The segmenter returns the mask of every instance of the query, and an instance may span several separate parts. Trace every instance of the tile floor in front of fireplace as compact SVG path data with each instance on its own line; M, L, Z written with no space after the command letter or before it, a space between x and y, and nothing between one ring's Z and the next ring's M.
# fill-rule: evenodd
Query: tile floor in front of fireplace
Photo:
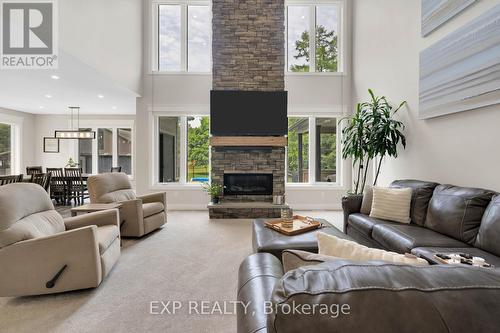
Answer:
M168 211L168 223L161 229L141 239L124 239L121 257L109 275L98 288L52 295L12 298L0 298L0 332L144 332L215 332L220 333L236 331L236 315L190 315L185 313L156 315L150 314L151 301L179 300L184 304L190 300L224 301L236 299L238 267L244 258L251 253L251 219L225 220L209 220L207 211ZM298 214L324 218L338 227L342 226L342 211L297 211Z

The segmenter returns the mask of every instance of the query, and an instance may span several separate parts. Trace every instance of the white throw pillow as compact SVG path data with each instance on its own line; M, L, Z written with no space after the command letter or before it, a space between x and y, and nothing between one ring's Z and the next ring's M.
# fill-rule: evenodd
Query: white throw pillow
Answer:
M412 188L393 188L373 187L373 197L370 217L388 220L403 223L410 223L410 212L412 192Z
M317 235L318 240L319 254L361 262L373 260L380 260L397 263L402 263L412 265L429 265L426 260L410 254L400 254L379 249L370 248L352 241L339 238L322 232L318 232Z

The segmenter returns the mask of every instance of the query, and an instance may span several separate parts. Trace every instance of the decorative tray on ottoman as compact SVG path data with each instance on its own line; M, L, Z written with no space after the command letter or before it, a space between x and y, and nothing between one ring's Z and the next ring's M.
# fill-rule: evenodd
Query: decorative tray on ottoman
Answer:
M281 219L269 221L265 222L266 227L270 228L281 233L286 235L291 236L307 232L316 229L320 228L322 226L321 222L317 221L310 217L305 217L297 215L293 215L293 225L290 229L290 227L283 226L283 220Z

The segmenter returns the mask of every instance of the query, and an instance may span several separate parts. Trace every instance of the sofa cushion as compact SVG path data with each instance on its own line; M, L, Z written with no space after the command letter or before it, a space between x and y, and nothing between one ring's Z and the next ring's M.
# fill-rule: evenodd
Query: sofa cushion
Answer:
M320 254L345 259L362 262L373 260L381 260L396 263L403 263L411 265L428 265L428 262L422 259L409 254L401 254L381 249L370 248L353 241L339 238L335 236L317 232L319 252Z
M128 176L124 173L105 173L89 177L88 180L89 195L92 203L104 203L121 202L137 198L132 188L132 185Z
M63 219L57 211L53 210L49 210L43 212L32 214L18 221L5 230L0 230L0 248L22 241L41 237L45 237L53 235L57 233L65 231L65 227Z
M457 248L447 247L417 247L412 250L412 254L416 255L423 258L431 258L434 254L439 253L447 254L452 253L465 253L469 254L473 256L484 258L486 262L496 267L500 267L500 257L497 256L490 253L477 248L471 247L461 247Z
M473 245L475 241L483 215L495 192L483 189L458 187L451 185L439 185L435 189L429 205L425 226L430 229L464 242Z
M143 215L144 217L148 217L162 212L164 211L164 206L163 204L158 202L153 202L155 203L147 203L142 205L143 209Z
M372 217L403 223L410 223L410 208L412 192L411 188L391 188L373 187L373 198L371 211L369 216Z
M475 244L475 246L480 248L484 250L500 256L500 194L493 197L483 216L477 237Z
M413 180L397 180L391 183L390 187L401 188L412 188L412 197L411 201L410 214L411 222L422 226L424 225L428 207L431 198L434 190L438 183L425 181Z
M411 224L378 224L373 227L372 237L385 248L389 250L401 253L409 253L413 248L418 247L427 246L444 247L448 246L453 247L463 247L467 245L457 240L438 233L426 228Z
M348 225L364 235L371 237L374 226L378 224L393 224L397 222L395 222L374 218L369 216L358 213L350 214L348 221Z
M296 269L300 267L318 264L327 261L333 260L337 260L340 258L327 255L312 253L307 251L295 250L283 250L282 255L283 269L285 273L292 270Z
M119 228L115 225L105 225L107 226L102 226L97 228L97 237L99 249L100 254L103 254L118 237L119 239Z
M0 187L0 230L6 230L18 221L33 214L55 209L50 198L46 191L37 184L31 183L15 183L13 184L5 185Z
M373 188L371 185L367 185L364 190L363 195L362 203L360 211L360 213L367 215L369 215L371 212L373 197Z

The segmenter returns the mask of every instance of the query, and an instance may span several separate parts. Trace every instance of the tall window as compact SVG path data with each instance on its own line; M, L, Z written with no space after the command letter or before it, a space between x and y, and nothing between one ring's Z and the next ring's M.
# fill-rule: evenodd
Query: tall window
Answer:
M209 117L188 117L187 122L187 176L186 180L189 182L209 182Z
M106 173L111 172L111 167L121 167L121 172L131 175L133 174L133 132L131 128L126 125L122 127L109 126L81 128L83 130L90 130L98 132L96 140L90 139L86 139L78 140L78 149L79 163L84 173L92 174L101 173Z
M337 129L337 125L336 118L316 118L316 148L317 146L316 155L316 182L331 182L335 183L337 181L336 166L337 155L336 144L337 137L336 133Z
M0 175L11 175L11 169L12 157L11 153L12 143L12 129L11 125L0 123Z
M117 140L118 160L118 164L121 168L121 171L129 175L132 173L132 130L128 128L118 128L117 131Z
M308 176L309 168L309 118L296 118L290 117L288 120L288 144L287 153L288 157L287 166L288 171L287 180L290 183L303 183L308 182L309 178Z
M179 182L180 172L180 117L159 117L158 125L159 153L159 182L162 183Z
M155 4L154 11L157 12L157 25L156 29L158 36L156 43L158 62L153 65L155 70L177 72L182 71L197 72L206 72L210 71L211 47L210 35L212 30L211 25L211 12L207 1L207 5L202 5L194 0L191 5L190 1L179 1L179 4Z
M181 183L179 184L208 182L210 173L210 160L209 133L210 121L208 116L159 116L157 119L157 167L158 183Z
M81 168L84 173L92 174L93 168L93 158L92 145L94 140L90 139L82 139L78 141L79 155L79 163ZM93 130L90 128L83 128L80 130L85 130L89 131Z
M287 183L338 183L337 170L337 119L333 117L288 117L288 124L287 170Z
M339 5L335 4L329 4L325 5L291 5L287 6L287 70L290 72L335 72L339 71L339 49L340 43L339 39L340 33L340 14Z

